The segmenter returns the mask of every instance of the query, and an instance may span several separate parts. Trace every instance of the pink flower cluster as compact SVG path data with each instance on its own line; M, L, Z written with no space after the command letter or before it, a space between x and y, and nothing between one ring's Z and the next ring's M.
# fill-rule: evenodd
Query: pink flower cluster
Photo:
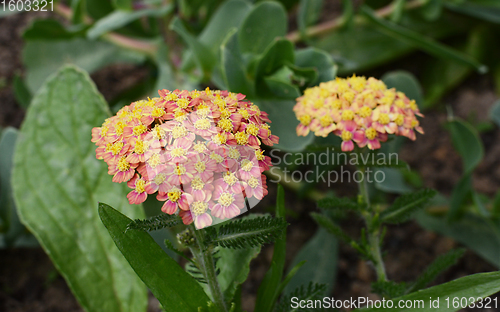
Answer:
M278 143L278 137L270 133L268 115L250 102L244 100L245 96L224 91L215 91L207 89L203 91L160 90L158 98L138 101L124 107L114 116L106 120L101 127L97 127L92 130L92 141L97 144L96 155L97 159L103 159L108 165L108 173L113 176L113 182L125 182L133 190L126 196L131 204L139 204L145 201L148 195L157 193L156 198L164 203L161 209L164 213L173 214L178 211L185 224L195 223L197 229L212 225L214 217L221 220L235 217L253 206L267 194L266 176L261 173L271 166L270 158L264 155L260 147L261 143L271 146Z
M418 107L414 100L410 100L405 94L394 89L387 89L386 85L381 81L371 77L369 79L354 76L346 79L339 78L335 80L323 83L318 86L305 90L304 95L297 99L297 103L294 107L294 111L300 123L297 127L297 135L306 136L312 130L316 136L326 137L331 131L342 139L341 151L353 151L355 142L359 147L367 147L373 150L381 147L381 142L385 142L390 134L407 137L412 140L416 139L415 131L424 134L416 116L424 117L419 111Z

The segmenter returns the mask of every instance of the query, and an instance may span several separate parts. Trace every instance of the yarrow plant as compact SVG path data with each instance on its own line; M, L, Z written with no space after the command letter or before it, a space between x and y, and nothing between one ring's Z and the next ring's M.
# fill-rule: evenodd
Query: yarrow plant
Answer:
M317 136L325 137L332 132L342 139L341 151L352 151L356 144L361 148L366 146L372 150L379 149L382 142L386 142L389 134L408 137L412 140L416 139L415 131L423 134L423 130L419 125L418 116L423 117L415 101L408 98L404 93L388 88L383 82L372 77L368 78L355 76L348 78L338 78L332 81L322 83L318 86L306 89L303 96L299 97L295 106L294 111L300 123L297 127L297 135L302 136L307 136L311 130Z
M244 100L246 95L208 89L204 91L159 90L159 97L135 102L119 110L116 115L106 120L101 127L97 127L92 130L92 141L97 145L96 157L105 161L108 166L108 173L113 176L113 182L126 183L133 190L126 196L131 204L139 204L145 201L148 195L156 194L156 198L164 203L161 209L164 213L172 215L178 211L185 225L194 222L196 227L201 228L214 224L215 217L218 221L232 218L251 208L267 194L266 176L261 173L271 166L271 159L263 154L261 143L271 146L279 142L278 136L271 134L268 115L251 102Z

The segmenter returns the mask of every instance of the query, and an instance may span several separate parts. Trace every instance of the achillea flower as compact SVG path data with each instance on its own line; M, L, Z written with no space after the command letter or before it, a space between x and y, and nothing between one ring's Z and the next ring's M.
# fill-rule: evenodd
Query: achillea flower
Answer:
M260 111L256 105L244 100L245 96L224 91L215 91L207 89L203 91L176 91L160 90L158 98L138 101L124 107L114 116L106 120L102 126L92 129L92 141L97 145L96 158L104 160L108 165L108 173L113 176L113 182L125 182L132 190L127 196L131 204L139 204L145 201L148 195L156 194L157 200L163 202L162 211L169 214L179 213L185 224L195 223L196 228L202 228L225 219L234 217L247 210L245 198L251 208L267 194L266 180L262 172L269 169L272 163L268 156L263 155L261 144L271 145L278 143L278 137L271 134L267 113ZM411 124L411 120L404 119L400 127Z
M354 76L348 79L339 78L305 90L304 95L298 98L293 110L300 122L296 129L298 136L307 136L311 130L317 136L325 137L332 132L342 138L342 151L352 151L356 144L360 147L368 146L368 148L374 150L381 147L380 142L385 142L390 134L409 137L412 141L416 139L415 131L424 134L423 130L419 125L418 116L423 117L414 100L410 100L405 94L394 89L388 89L383 82L374 78L358 77Z

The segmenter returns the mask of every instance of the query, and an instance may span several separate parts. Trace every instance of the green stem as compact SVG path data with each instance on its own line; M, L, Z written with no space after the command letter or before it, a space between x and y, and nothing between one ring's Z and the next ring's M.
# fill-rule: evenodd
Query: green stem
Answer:
M372 228L372 221L374 217L374 213L372 208L369 196L368 187L365 170L364 166L358 169L360 169L363 174L363 181L358 184L360 193L364 202L366 206L362 213L364 218L367 229L367 233L371 256L372 256L378 281L387 281L387 277L385 267L382 256L381 247L380 240L381 242L380 233L380 225L375 229Z
M214 302L218 308L222 312L226 312L228 311L226 303L218 281L215 267L215 263L213 257L213 247L209 246L205 246L205 238L203 230L197 230L192 224L191 228L194 235L196 239L198 245L199 251L196 256L200 271L201 271L207 283L211 293Z

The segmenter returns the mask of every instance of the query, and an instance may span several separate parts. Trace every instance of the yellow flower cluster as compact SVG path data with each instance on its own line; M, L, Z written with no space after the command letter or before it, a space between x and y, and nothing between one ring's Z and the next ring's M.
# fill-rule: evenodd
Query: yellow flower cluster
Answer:
M405 136L412 140L416 138L415 131L423 133L416 116L423 116L414 100L410 100L404 93L388 88L382 81L371 77L367 79L362 76L358 77L354 76L349 78L339 78L305 90L304 95L297 99L297 103L294 107L294 111L300 123L297 127L297 135L302 136L307 136L311 130L317 136L325 137L332 132L342 138L342 151L352 151L354 147L354 142L360 147L368 146L371 150L380 148L380 142L386 141L389 134Z

